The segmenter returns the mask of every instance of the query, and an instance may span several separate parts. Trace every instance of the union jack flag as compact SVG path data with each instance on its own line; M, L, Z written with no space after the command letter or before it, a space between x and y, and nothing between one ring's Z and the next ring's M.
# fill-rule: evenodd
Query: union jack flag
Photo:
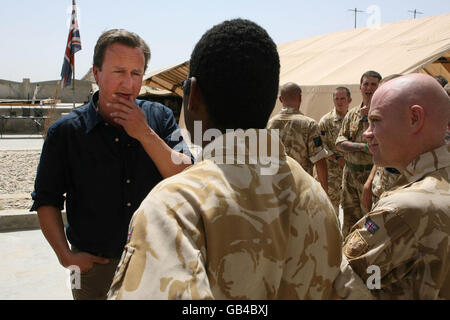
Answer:
M67 86L71 84L72 73L74 68L74 57L75 53L81 50L81 42L79 29L77 20L75 0L72 0L72 9L71 24L68 37L62 69L61 74L61 88L63 89Z
M371 234L375 234L376 232L379 228L379 226L374 223L370 218L367 218L365 224L366 230L370 232Z

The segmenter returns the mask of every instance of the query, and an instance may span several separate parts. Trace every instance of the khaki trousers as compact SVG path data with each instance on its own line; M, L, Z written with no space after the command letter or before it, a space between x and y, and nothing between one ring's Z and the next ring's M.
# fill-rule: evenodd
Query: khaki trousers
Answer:
M72 284L72 293L74 300L106 300L108 291L109 291L117 266L121 258L109 258L109 264L102 264L94 263L94 267L85 273L81 273L80 279L74 279L76 277L75 271L71 271L71 279L73 279ZM81 251L73 246L71 248L72 252L77 253ZM77 280L79 289L76 287Z

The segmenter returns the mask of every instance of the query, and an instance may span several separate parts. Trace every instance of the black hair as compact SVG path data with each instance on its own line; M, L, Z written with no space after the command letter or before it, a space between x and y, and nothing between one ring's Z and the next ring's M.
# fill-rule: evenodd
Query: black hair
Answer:
M279 57L276 45L265 30L253 22L242 19L235 19L224 22L213 27L205 33L196 45L191 55L189 77L195 77L201 90L208 114L215 125L222 129L232 129L265 128L276 101L278 91L280 66Z
M364 76L365 77L372 77L377 78L380 82L382 79L382 77L378 72L374 71L371 70L366 72L362 75L360 80L360 84L362 84Z

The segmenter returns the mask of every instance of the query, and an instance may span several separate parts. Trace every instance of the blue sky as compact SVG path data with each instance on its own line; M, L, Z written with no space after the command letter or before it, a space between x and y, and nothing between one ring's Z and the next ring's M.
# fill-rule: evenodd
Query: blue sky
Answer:
M137 33L150 45L152 56L147 72L187 60L195 44L204 32L214 25L226 20L239 17L252 20L264 27L277 44L353 28L354 16L348 9L356 8L366 11L371 5L379 9L381 23L410 19L414 16L407 11L416 9L424 13L417 17L424 17L450 13L450 1L436 0L409 0L379 1L351 0L333 1L329 0L317 1L283 0L183 0L162 1L144 0L112 1L100 0L78 0L80 29L82 45L82 50L76 54L76 79L80 78L91 68L93 50L97 39L103 31L113 28L124 28ZM19 82L24 78L31 78L31 82L59 79L68 32L68 21L70 17L71 0L16 0L3 2L0 14L0 32L2 39L0 54L0 78ZM357 21L358 28L364 26L373 15L366 13L359 13Z

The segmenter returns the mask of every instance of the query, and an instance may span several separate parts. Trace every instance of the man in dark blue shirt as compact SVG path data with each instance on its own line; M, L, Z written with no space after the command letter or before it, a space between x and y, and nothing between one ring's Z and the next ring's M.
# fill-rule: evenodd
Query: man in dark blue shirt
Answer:
M179 128L170 109L160 104L136 99L141 87L143 76L150 58L150 49L138 35L124 30L110 30L101 35L95 48L93 72L99 88L88 104L59 119L49 128L42 152L35 183L35 191L31 194L34 201L31 211L37 210L42 231L55 252L61 264L73 271L73 276L81 275L81 288L72 288L74 299L105 299L126 240L128 227L131 217L150 190L163 179L179 172L191 164L192 158L179 132ZM68 223L65 235L61 214L65 200Z

